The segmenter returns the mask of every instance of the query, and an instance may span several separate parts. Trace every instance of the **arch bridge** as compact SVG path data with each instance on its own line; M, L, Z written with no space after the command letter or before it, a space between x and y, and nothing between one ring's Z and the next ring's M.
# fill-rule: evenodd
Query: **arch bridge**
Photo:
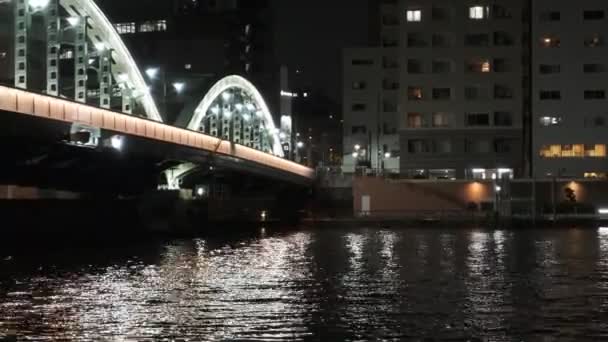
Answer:
M181 170L178 175L190 174L182 171L200 167L208 167L211 159L227 168L239 168L245 172L254 172L283 178L294 183L309 184L313 178L313 170L285 159L284 146L289 146L291 137L290 127L277 127L262 95L250 81L238 75L230 75L218 81L205 95L193 112L186 127L180 128L163 123L163 114L159 110L149 89L150 75L143 74L112 24L93 0L0 0L0 16L9 17L4 23L12 23L12 40L12 83L0 87L0 111L7 114L24 115L30 120L37 119L66 131L69 137L66 142L75 146L96 149L111 147L118 151L135 145L127 142L142 140L188 150L187 156L166 155L166 161L171 160L169 171ZM167 176L167 188L179 188L182 179Z

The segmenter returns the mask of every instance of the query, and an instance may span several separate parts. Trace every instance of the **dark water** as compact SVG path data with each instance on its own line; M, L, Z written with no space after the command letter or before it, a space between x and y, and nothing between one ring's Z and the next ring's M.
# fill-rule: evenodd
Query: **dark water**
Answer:
M0 334L9 330L17 333L20 339L92 341L156 341L160 340L221 341L241 340L270 341L288 340L327 341L595 341L608 340L608 229L585 229L509 231L415 229L389 230L366 229L301 231L275 234L260 232L254 235L211 240L201 239L138 243L109 248L107 243L96 247L47 248L39 257L24 247L7 259L7 249L0 251Z

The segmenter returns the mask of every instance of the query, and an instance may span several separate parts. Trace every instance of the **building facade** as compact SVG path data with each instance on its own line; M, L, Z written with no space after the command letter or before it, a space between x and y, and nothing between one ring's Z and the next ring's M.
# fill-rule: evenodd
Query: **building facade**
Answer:
M214 81L228 74L238 74L252 81L262 91L273 112L279 111L279 69L274 57L274 39L272 13L268 1L259 1L229 0L225 1L205 0L140 0L136 1L100 0L99 4L112 21L141 68L145 70L154 70L155 80L151 80L152 90L162 109L166 108L166 122L175 122L185 103L198 100L202 90L210 86ZM173 84L183 84L181 92L174 89ZM141 6L145 6L146 10L142 11Z
M528 70L522 62L527 41L523 14L526 8L524 0L457 2L447 0L425 1L383 1L380 12L380 48L346 50L344 58L344 116L345 121L344 154L344 171L350 171L364 159L373 168L389 169L404 176L416 178L473 178L486 179L515 176L524 172L523 124L527 91L524 85Z
M533 118L532 151L535 177L572 177L605 178L608 172L608 162L606 148L608 144L608 107L606 75L608 68L608 2L600 0L585 0L576 2L541 0L533 1L533 35L532 39L533 59L532 70L533 74L532 105Z

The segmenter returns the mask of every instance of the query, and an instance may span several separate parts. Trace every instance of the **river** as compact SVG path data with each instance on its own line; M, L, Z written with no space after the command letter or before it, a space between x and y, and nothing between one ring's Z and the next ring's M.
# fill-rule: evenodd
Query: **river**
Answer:
M404 341L596 341L608 339L608 228L588 229L471 230L467 229L376 229L355 228L299 230L276 232L265 231L217 238L205 238L59 246L14 246L0 250L0 335L10 332L20 340L122 341Z

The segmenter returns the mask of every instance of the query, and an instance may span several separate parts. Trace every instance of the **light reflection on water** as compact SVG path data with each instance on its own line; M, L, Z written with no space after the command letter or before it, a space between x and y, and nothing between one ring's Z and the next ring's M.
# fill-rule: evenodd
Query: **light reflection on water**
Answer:
M0 250L0 335L9 329L34 340L172 340L321 340L334 341L443 339L447 340L530 341L572 341L608 339L608 325L604 319L608 309L608 228L596 230L501 230L381 229L317 230L275 234L266 231L262 236L152 242L133 248L59 249L39 258L23 252L9 258Z

